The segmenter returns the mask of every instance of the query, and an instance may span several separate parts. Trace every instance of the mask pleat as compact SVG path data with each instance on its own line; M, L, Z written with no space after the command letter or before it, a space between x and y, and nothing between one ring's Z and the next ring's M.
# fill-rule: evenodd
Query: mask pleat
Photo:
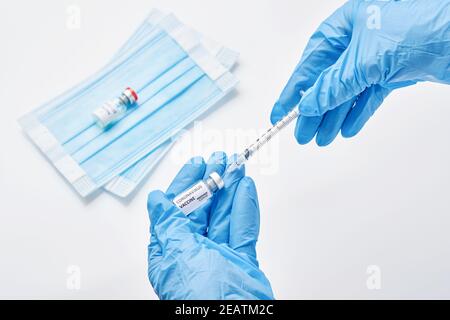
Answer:
M159 111L185 91L189 89L194 83L204 76L204 73L197 67L188 72L175 82L168 86L158 94L146 101L137 109L126 118L121 120L112 130L105 132L96 139L88 144L82 149L72 155L79 163L82 163L96 153L100 151L124 135L128 135L130 131L139 126L147 119L153 117ZM177 116L176 114L171 116Z
M113 128L115 133L122 127L135 125L139 120L139 119L152 112L155 104L147 103L147 101L158 95L165 95L164 90L169 86L192 70L195 66L195 63L190 59L184 59L178 63L155 81L150 82L138 92L140 97L140 102L138 106L129 111L127 115L115 126ZM94 125L90 125L86 130L84 130L64 143L64 148L68 153L73 154L79 151L96 138L105 134L104 130ZM134 123L126 119L132 115L134 115L133 119Z

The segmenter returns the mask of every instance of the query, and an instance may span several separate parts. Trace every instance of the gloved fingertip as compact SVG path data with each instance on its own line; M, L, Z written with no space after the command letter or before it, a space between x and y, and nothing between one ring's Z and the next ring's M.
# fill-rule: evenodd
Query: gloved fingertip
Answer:
M205 165L206 164L204 158L200 156L196 156L192 158L188 161L188 164L192 164L192 165L200 167Z
M362 128L361 124L357 123L359 122L358 118L354 117L351 116L353 115L349 115L346 120L343 124L341 130L341 136L345 138L351 138L355 136L359 133Z
M299 106L300 113L301 115L309 117L317 116L321 116L324 112L321 112L320 106L318 105L317 100L316 98L315 100L315 91L314 93L311 89L307 91L306 91L303 96L300 102L298 108Z
M315 131L313 135L307 134L304 133L301 127L298 122L296 127L294 135L298 144L302 145L306 145L307 144L314 138L315 133Z
M313 138L303 136L301 135L296 135L296 140L299 145L305 145L309 143L312 139Z
M167 197L171 199L184 190L200 179L202 179L205 172L206 167L206 163L202 157L193 157L187 162L186 162L177 174L168 188L166 192Z
M160 190L152 190L148 195L147 200L147 204L149 208L155 204L160 202L160 200L164 197L164 193Z
M278 115L271 114L270 119L271 124L274 125L281 119Z
M351 138L355 136L359 133L361 129L359 129L359 130L352 127L344 126L341 130L341 136L344 138Z
M320 129L317 133L316 138L316 144L320 147L325 147L331 144L336 138L339 132L339 129L331 128L322 125L321 130ZM338 121L334 118L328 118L324 120L327 120ZM339 122L338 125L339 126L342 124Z
M316 144L320 147L325 147L329 145L334 141L335 137L326 137L318 134L316 137Z
M226 168L227 164L227 157L226 153L221 151L219 151L212 153L212 154L208 160L204 174L204 178L208 177L209 176L214 172L218 174L220 176L222 176ZM207 214L207 210L203 210L203 212L202 216L208 215ZM197 215L192 215L191 218L196 216Z
M215 164L222 165L220 164L226 165L227 161L227 156L225 152L221 151L215 151L217 152L213 152L208 160L207 164L210 165Z
M366 89L359 97L355 104L354 108L350 111L345 120L342 126L341 135L346 138L350 138L358 134L362 129L368 121L374 114L382 104L385 98L389 95L392 90L379 85L375 85Z
M239 192L241 195L243 190L244 192L246 197L252 199L252 202L255 204L256 208L259 208L258 197L257 192L256 185L254 181L251 177L247 176L243 177L239 183Z
M245 165L243 164L235 170L229 172L223 176L224 184L225 182L225 187L228 187L234 184L242 179L245 175ZM227 162L227 166L228 166L233 163L237 160L238 156L237 154L232 154L229 158Z
M169 208L173 206L173 204L166 196L163 192L159 190L156 190L149 193L147 201L147 206L148 212L151 222L156 222L157 219L160 213L165 211L169 209Z
M239 155L235 153L230 156L228 160L228 164L230 164L238 160ZM245 176L245 164L244 164L236 171L239 171L242 175L242 177Z
M254 181L251 177L247 176L245 176L241 179L240 183L239 188L243 188L245 189L247 194L250 195L256 195L256 186Z
M279 103L280 102L276 102L271 112L270 119L270 120L273 126L277 122L282 119L283 114L280 111L281 107Z

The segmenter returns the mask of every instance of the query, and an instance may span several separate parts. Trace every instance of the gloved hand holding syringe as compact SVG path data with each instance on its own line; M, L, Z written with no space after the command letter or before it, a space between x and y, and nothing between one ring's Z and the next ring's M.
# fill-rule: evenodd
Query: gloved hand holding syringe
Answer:
M265 132L252 144L237 156L236 160L228 166L222 177L216 172L211 173L208 178L200 181L174 197L173 203L184 213L188 215L206 203L214 194L225 186L226 176L230 174L234 171L239 168L248 160L263 146L267 143L282 129L299 117L300 113L298 106L297 106ZM303 90L300 94L303 95Z

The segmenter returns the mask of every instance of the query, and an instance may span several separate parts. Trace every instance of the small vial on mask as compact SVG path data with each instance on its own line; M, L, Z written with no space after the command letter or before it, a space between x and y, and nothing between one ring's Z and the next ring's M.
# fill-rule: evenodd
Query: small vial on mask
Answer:
M205 179L198 182L191 187L187 189L179 194L174 198L173 202L184 214L188 215L203 205L218 191L224 187L224 182L218 173L212 172L209 177Z
M125 114L127 110L137 102L138 96L136 92L132 89L128 87L124 91L120 96L116 98L105 103L100 107L93 112L93 115L96 121L96 123L99 127L103 128L107 127L115 122L121 118Z

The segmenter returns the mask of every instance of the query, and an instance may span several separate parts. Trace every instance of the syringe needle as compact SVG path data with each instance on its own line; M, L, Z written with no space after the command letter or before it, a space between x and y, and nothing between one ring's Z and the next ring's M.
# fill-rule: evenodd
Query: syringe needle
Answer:
M238 168L250 158L264 145L268 142L281 130L288 125L294 120L301 114L297 105L296 107L259 137L256 141L247 148L240 154L238 156L235 162L230 165L227 170L226 173L232 172Z

